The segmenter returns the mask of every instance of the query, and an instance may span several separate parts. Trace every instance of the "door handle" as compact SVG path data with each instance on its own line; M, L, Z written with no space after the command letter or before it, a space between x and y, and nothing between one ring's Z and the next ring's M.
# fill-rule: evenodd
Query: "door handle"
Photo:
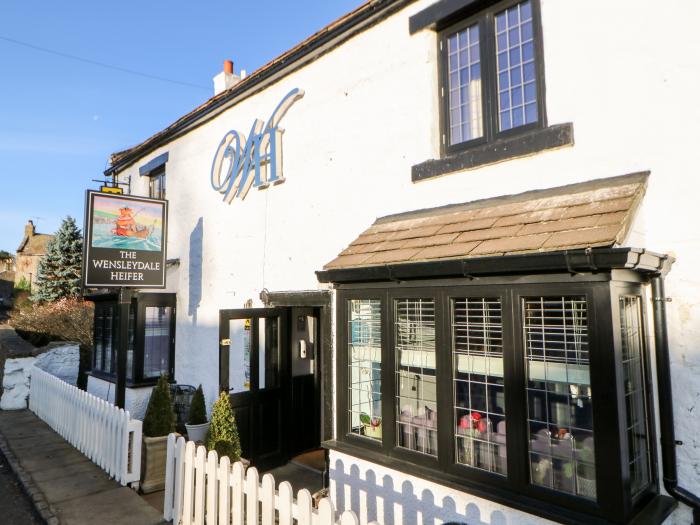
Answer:
M230 346L231 344L231 339L221 339L220 341L220 345L223 346Z

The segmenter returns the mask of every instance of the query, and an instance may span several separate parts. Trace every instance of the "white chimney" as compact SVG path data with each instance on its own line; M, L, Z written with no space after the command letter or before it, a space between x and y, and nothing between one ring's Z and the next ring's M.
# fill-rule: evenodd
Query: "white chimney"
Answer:
M221 72L213 78L214 86L214 95L217 95L236 84L241 80L240 76L234 74L233 69L233 62L230 60L225 60L224 63L223 71Z

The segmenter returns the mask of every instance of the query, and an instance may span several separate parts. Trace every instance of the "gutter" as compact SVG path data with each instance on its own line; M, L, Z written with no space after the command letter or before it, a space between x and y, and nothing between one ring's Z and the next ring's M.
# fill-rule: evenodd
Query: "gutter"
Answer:
M675 435L672 389L668 337L666 326L666 301L663 272L651 278L654 318L654 332L659 403L660 431L661 452L663 465L663 484L666 491L678 501L687 505L692 508L694 525L700 525L700 498L683 487L678 486L676 446L683 443L676 440Z

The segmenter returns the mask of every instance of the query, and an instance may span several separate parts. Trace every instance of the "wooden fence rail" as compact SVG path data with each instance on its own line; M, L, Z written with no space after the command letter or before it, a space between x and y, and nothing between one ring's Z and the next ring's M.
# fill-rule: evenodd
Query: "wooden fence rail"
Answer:
M29 408L55 431L122 485L136 483L140 480L142 429L142 421L131 418L128 412L71 385L34 366L31 373Z
M204 446L196 447L194 442L170 434L168 439L164 507L164 519L178 525L358 525L359 520L353 511L345 511L338 517L331 501L328 497L319 501L318 508L313 507L311 493L305 489L299 490L295 501L291 485L287 482L281 482L277 491L273 475L265 474L260 481L258 471L252 466L245 471L243 464L238 462L231 465L227 456L219 459L215 451L207 452ZM368 525L379 525L374 522Z

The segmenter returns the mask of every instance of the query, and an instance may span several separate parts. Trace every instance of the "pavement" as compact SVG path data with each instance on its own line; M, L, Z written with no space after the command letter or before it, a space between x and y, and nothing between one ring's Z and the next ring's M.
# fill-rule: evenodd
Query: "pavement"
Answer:
M31 412L24 411L0 411L0 450L17 476L25 492L29 495L42 519L49 525L84 525L98 523L121 525L151 525L162 523L162 513L152 507L133 490L110 479L105 472L80 453Z
M21 485L2 455L0 453L0 510L1 522L5 525L40 525L44 523L35 510L32 501L23 490Z

